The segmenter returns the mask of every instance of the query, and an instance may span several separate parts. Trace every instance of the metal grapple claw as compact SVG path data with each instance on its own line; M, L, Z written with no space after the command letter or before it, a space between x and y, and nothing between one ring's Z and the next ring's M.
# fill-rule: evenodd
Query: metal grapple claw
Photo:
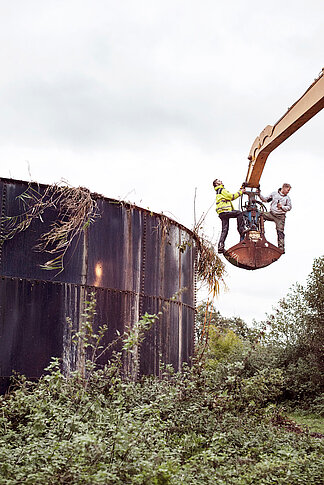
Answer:
M235 245L224 252L225 258L232 264L240 268L249 270L253 270L265 267L278 260L283 253L280 249L266 240L263 234L258 231L249 231L245 236L244 240Z

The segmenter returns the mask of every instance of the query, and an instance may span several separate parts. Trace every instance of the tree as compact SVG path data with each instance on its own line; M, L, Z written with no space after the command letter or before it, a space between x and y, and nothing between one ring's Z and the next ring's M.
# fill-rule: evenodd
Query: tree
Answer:
M226 360L232 356L235 351L240 353L245 341L252 339L253 332L241 318L237 317L226 318L222 316L212 303L208 302L204 302L197 307L196 324L196 345L197 355L201 357L204 355L207 359L208 363L208 367L217 365L218 362Z
M276 352L275 366L286 369L286 388L291 397L300 398L317 394L324 389L324 359L323 348L324 326L324 256L314 260L313 269L308 277L306 285L295 284L286 297L279 301L278 305L273 314L269 316L266 323L269 329L264 338L264 343L270 352Z
M246 339L250 339L253 335L253 330L239 317L223 317L220 313L215 307L212 303L204 301L197 308L196 320L197 334L198 337L204 325L208 324L220 330L224 331L230 330L236 334L240 338Z
M324 371L323 347L324 337L324 257L322 257L314 260L313 270L308 279L306 289L304 293L304 297L308 306L308 310L306 322L307 326L307 339L310 349L318 358L318 362L321 366L322 370Z

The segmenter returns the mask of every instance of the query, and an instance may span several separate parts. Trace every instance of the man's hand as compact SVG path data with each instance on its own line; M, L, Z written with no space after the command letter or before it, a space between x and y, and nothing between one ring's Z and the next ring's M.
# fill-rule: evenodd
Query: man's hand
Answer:
M240 189L242 193L246 193L246 191L245 187L241 187Z
M282 209L282 207L281 203L278 202L277 204L277 208L280 209Z

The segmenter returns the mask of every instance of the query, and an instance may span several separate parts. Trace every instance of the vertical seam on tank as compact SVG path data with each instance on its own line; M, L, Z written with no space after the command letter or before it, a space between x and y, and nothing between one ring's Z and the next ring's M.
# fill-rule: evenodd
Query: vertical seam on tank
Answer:
M143 231L142 252L141 283L141 293L139 305L139 317L140 319L143 315L143 303L145 284L146 259L146 247L147 227L146 212L144 212L143 223ZM141 346L140 348L139 346L137 356L138 354L138 374L138 378L140 374L141 354Z
M2 252L4 241L3 235L4 231L4 220L6 209L6 202L7 188L7 184L3 182L3 189L1 205L1 209L0 228L0 270L2 273Z
M194 289L193 301L194 309L194 330L192 333L193 345L192 350L193 348L193 354L194 356L195 346L195 335L197 320L197 312L196 308L197 304L197 265L198 251L193 239L194 249L193 247L194 265L193 264L194 273L193 277Z

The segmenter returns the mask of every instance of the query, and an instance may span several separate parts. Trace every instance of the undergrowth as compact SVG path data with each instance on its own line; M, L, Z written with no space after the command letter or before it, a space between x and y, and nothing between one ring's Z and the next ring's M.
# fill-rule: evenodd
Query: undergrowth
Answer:
M236 377L240 371L233 366L225 365L215 371L206 371L197 362L191 369L186 366L181 374L174 373L170 366L165 366L161 377L143 377L138 383L122 377L120 356L117 352L103 369L94 370L85 378L75 371L68 380L61 372L59 359L53 359L44 376L36 383L29 382L23 377L16 377L11 392L0 399L0 484L21 484L233 484L237 485L254 484L321 484L324 470L323 455L323 441L305 432L295 432L280 423L276 406L263 400L257 401L257 393L251 398L253 382L238 383Z
M303 305L293 305L288 297L281 306L286 312L278 311L271 320L271 331L265 334L264 327L250 329L238 318L225 320L206 304L197 315L196 336L196 355L191 367L185 365L179 374L169 365L160 365L160 376L137 379L139 349L147 331L156 324L159 316L146 314L123 334L115 336L122 351L109 350L110 359L104 367L98 367L96 358L107 350L103 345L104 326L93 332L95 305L91 296L84 314L84 323L71 339L80 350L82 365L65 377L59 359L53 359L39 382L29 382L22 376L16 376L7 395L0 397L0 484L72 484L93 485L102 484L193 485L197 484L236 485L324 485L324 436L302 421L301 403L306 414L323 415L323 402L319 340L322 334L324 258L315 262L313 273L303 294ZM125 357L129 364L129 373L124 368ZM305 314L295 312L302 307ZM283 339L289 333L290 340Z

